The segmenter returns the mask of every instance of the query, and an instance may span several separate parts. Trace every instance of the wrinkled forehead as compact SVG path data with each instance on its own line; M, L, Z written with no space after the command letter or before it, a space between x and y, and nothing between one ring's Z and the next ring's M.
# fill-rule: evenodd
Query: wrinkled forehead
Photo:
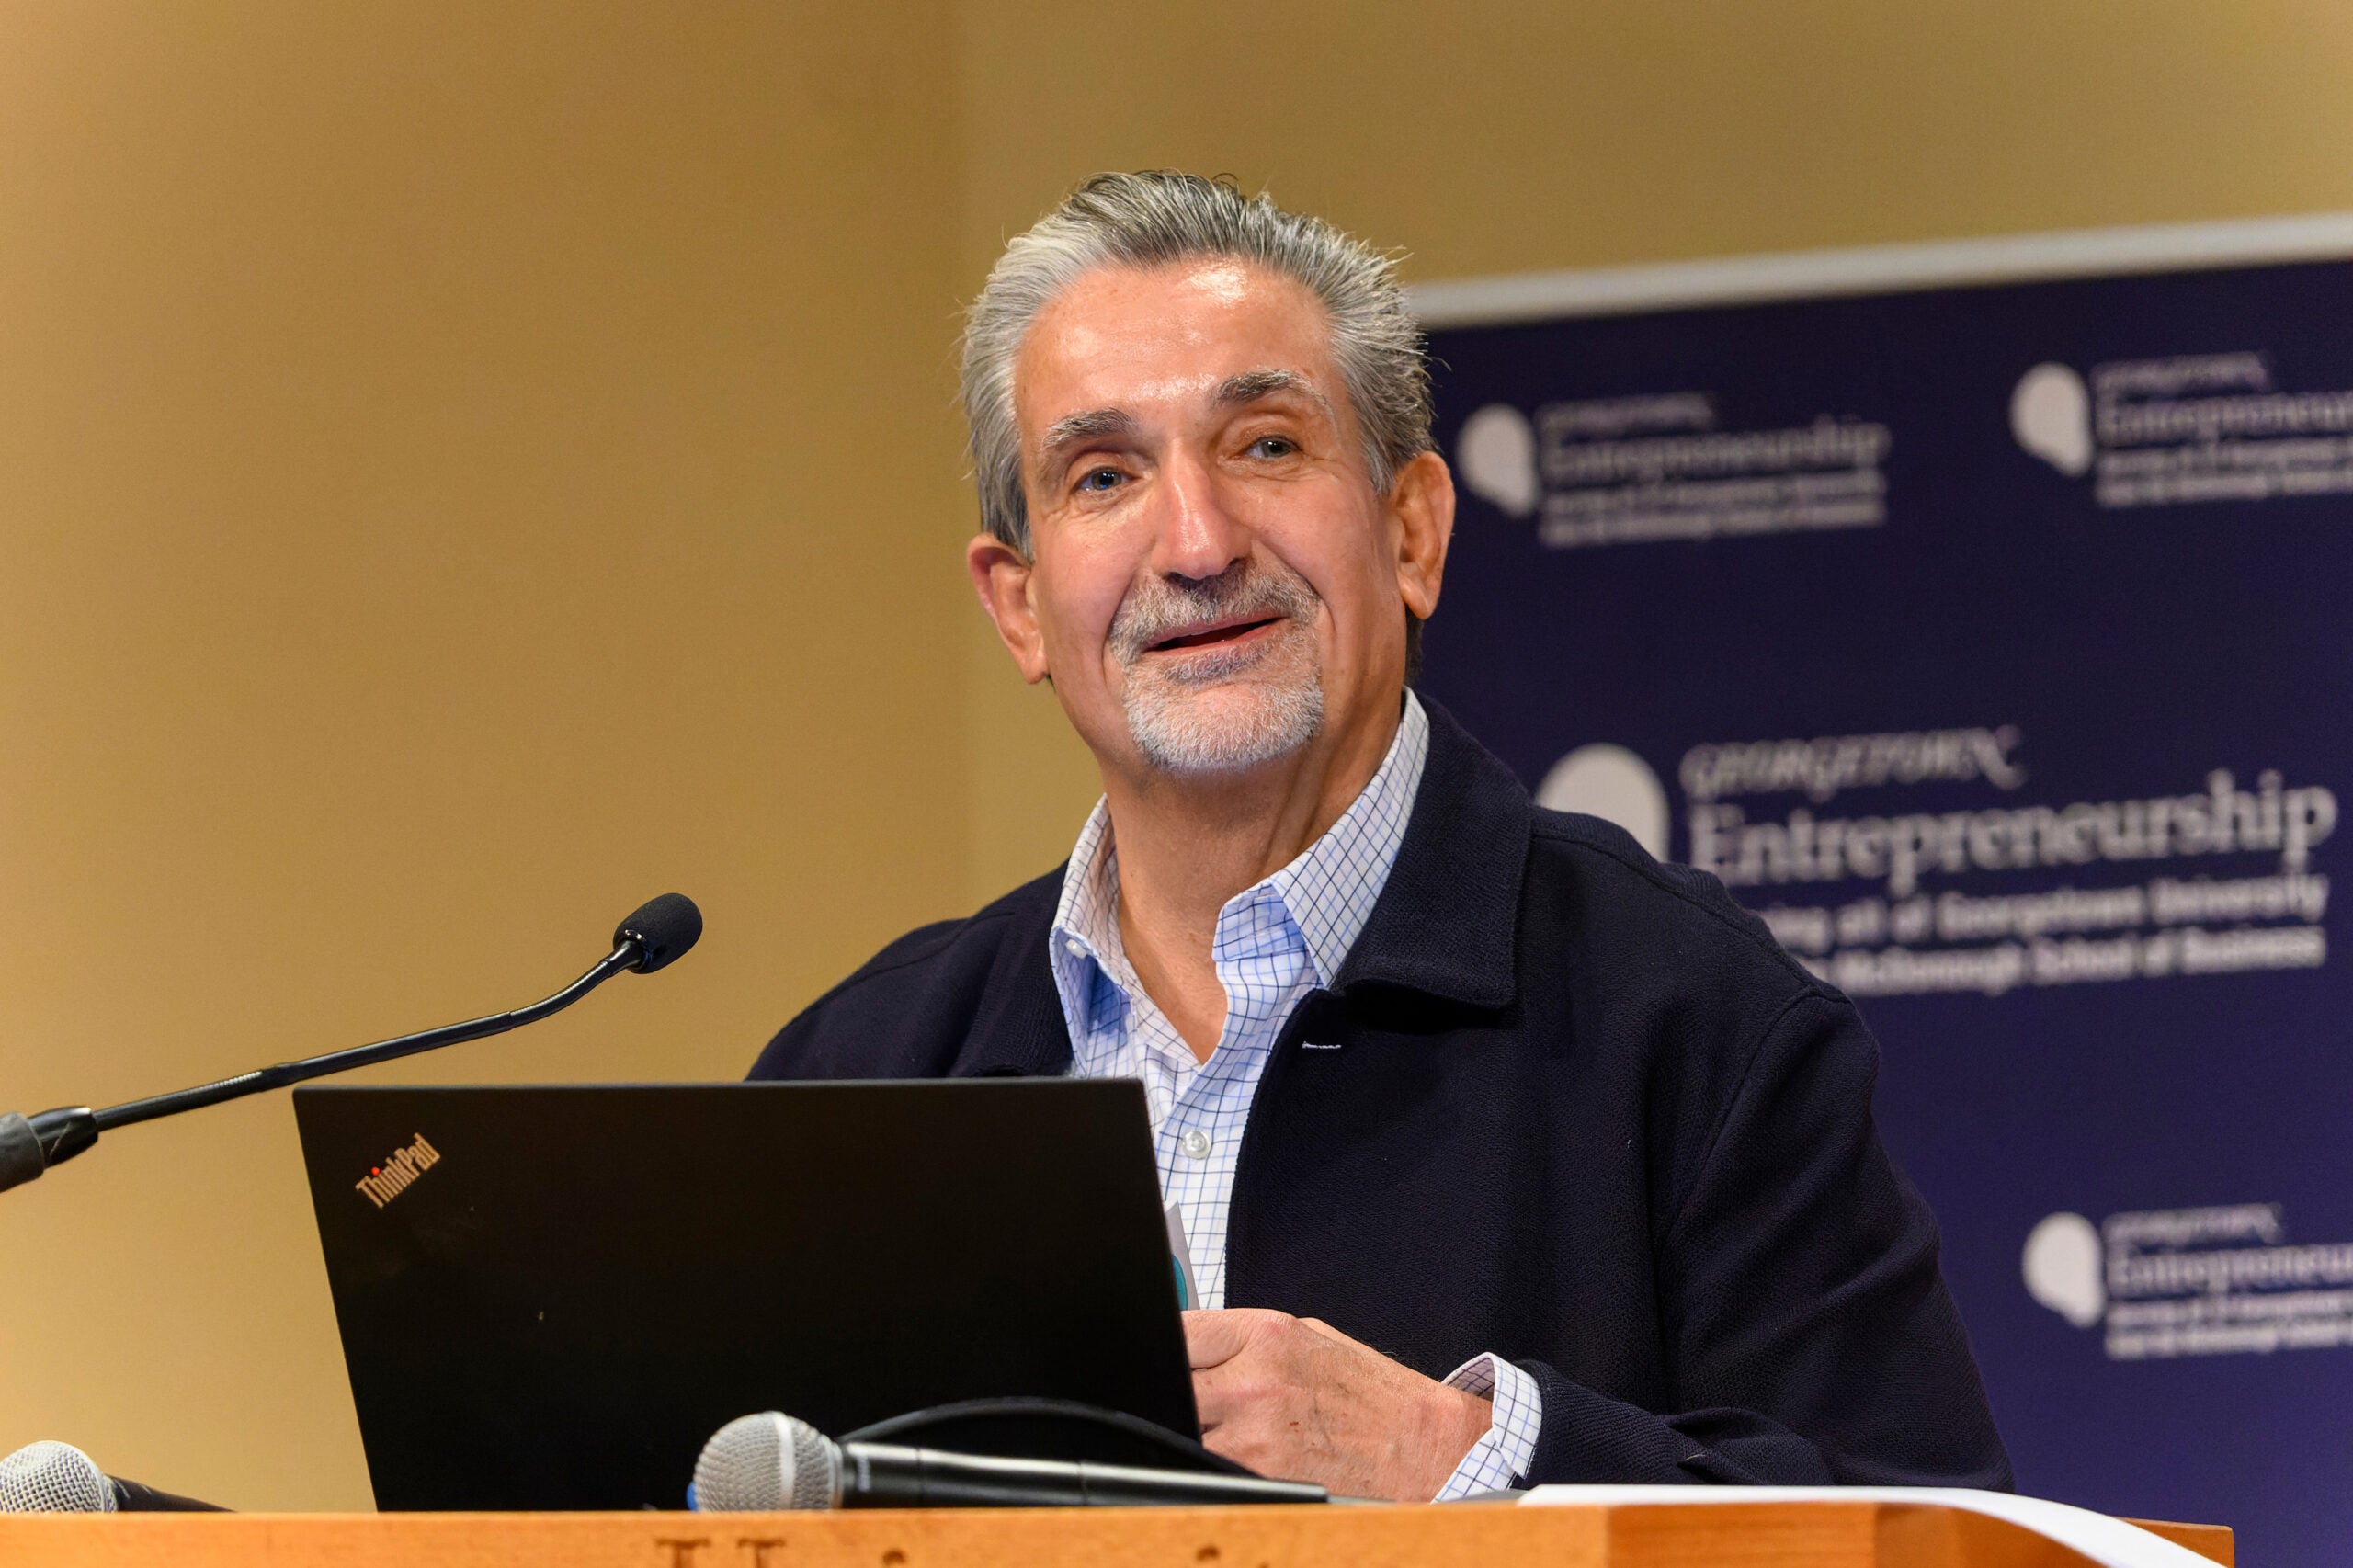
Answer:
M1034 456L1050 430L1074 419L1120 414L1141 425L1213 415L1243 386L1256 386L1263 396L1294 392L1321 404L1336 419L1346 420L1346 400L1335 362L1329 312L1312 289L1280 273L1233 257L1204 257L1150 268L1107 265L1080 275L1040 312L1025 335L1013 365L1015 411L1025 451Z

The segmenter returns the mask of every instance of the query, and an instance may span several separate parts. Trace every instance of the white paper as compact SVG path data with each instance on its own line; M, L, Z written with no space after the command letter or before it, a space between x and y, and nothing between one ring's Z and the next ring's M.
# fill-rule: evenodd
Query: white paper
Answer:
M1171 1201L1166 1206L1165 1214L1175 1269L1180 1290L1179 1309L1195 1308L1200 1306L1200 1297L1189 1252L1189 1245L1178 1202Z
M2208 1558L2119 1519L2071 1506L2013 1494L1967 1489L1864 1487L1754 1487L1707 1485L1555 1485L1535 1487L1522 1500L1523 1506L1597 1505L1607 1506L1688 1505L1825 1501L1867 1501L1947 1506L2008 1520L2109 1568L2217 1568Z

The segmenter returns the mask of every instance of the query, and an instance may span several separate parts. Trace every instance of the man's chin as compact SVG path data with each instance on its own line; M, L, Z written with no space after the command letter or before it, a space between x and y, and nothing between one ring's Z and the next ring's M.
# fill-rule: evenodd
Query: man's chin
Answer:
M1322 694L1318 686L1274 688L1239 683L1199 690L1150 693L1131 700L1126 708L1131 733L1140 753L1155 770L1179 778L1245 773L1295 753L1316 738L1323 725Z

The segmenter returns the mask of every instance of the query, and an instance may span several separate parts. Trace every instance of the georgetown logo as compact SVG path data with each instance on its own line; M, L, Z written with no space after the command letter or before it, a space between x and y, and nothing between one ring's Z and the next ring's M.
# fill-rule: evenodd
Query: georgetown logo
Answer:
M380 1210L412 1185L423 1172L439 1162L441 1157L420 1132L411 1144L398 1150L355 1184L355 1187Z
M2055 1212L2036 1224L2026 1242L2021 1262L2026 1290L2034 1300L2081 1329L2102 1328L2107 1358L2117 1361L2353 1346L2353 1244L2294 1244L2287 1238L2280 1204L2255 1204L2111 1214L2097 1225L2078 1213Z
M1768 428L1722 428L1714 394L1688 391L1544 403L1530 416L1507 403L1484 405L1467 417L1456 440L1457 469L1467 490L1512 518L1534 518L1539 542L1553 550L1881 526L1887 521L1885 463L1893 437L1885 425L1847 415L1818 415L1807 423Z
M2222 501L2248 502L2353 492L2353 388L2295 392L2277 386L2268 353L2243 351L2113 362L2094 366L2086 377L2063 362L2043 362L2028 369L2014 388L2010 404L2011 430L2021 448L2070 477L2092 476L2097 506L2113 509Z

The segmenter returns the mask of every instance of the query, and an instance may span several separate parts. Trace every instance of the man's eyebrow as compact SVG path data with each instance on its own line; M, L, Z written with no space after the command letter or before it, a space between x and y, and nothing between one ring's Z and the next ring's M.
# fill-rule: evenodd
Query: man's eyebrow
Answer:
M1138 427L1136 419L1126 411L1112 406L1068 415L1049 426L1039 442L1038 452L1041 461L1049 461L1064 449L1106 437L1134 434Z
M1324 395L1307 378L1293 371L1276 369L1267 369L1244 372L1229 378L1218 387L1214 402L1224 406L1245 405L1281 392L1295 392L1307 397L1328 414L1331 406Z
M1140 424L1129 411L1115 407L1104 407L1068 415L1049 426L1040 438L1037 449L1040 463L1049 463L1066 449L1108 437L1133 435ZM1330 403L1308 378L1289 369L1265 369L1238 373L1220 383L1212 395L1214 403L1226 407L1243 406L1279 393L1290 392L1303 395L1329 414Z

